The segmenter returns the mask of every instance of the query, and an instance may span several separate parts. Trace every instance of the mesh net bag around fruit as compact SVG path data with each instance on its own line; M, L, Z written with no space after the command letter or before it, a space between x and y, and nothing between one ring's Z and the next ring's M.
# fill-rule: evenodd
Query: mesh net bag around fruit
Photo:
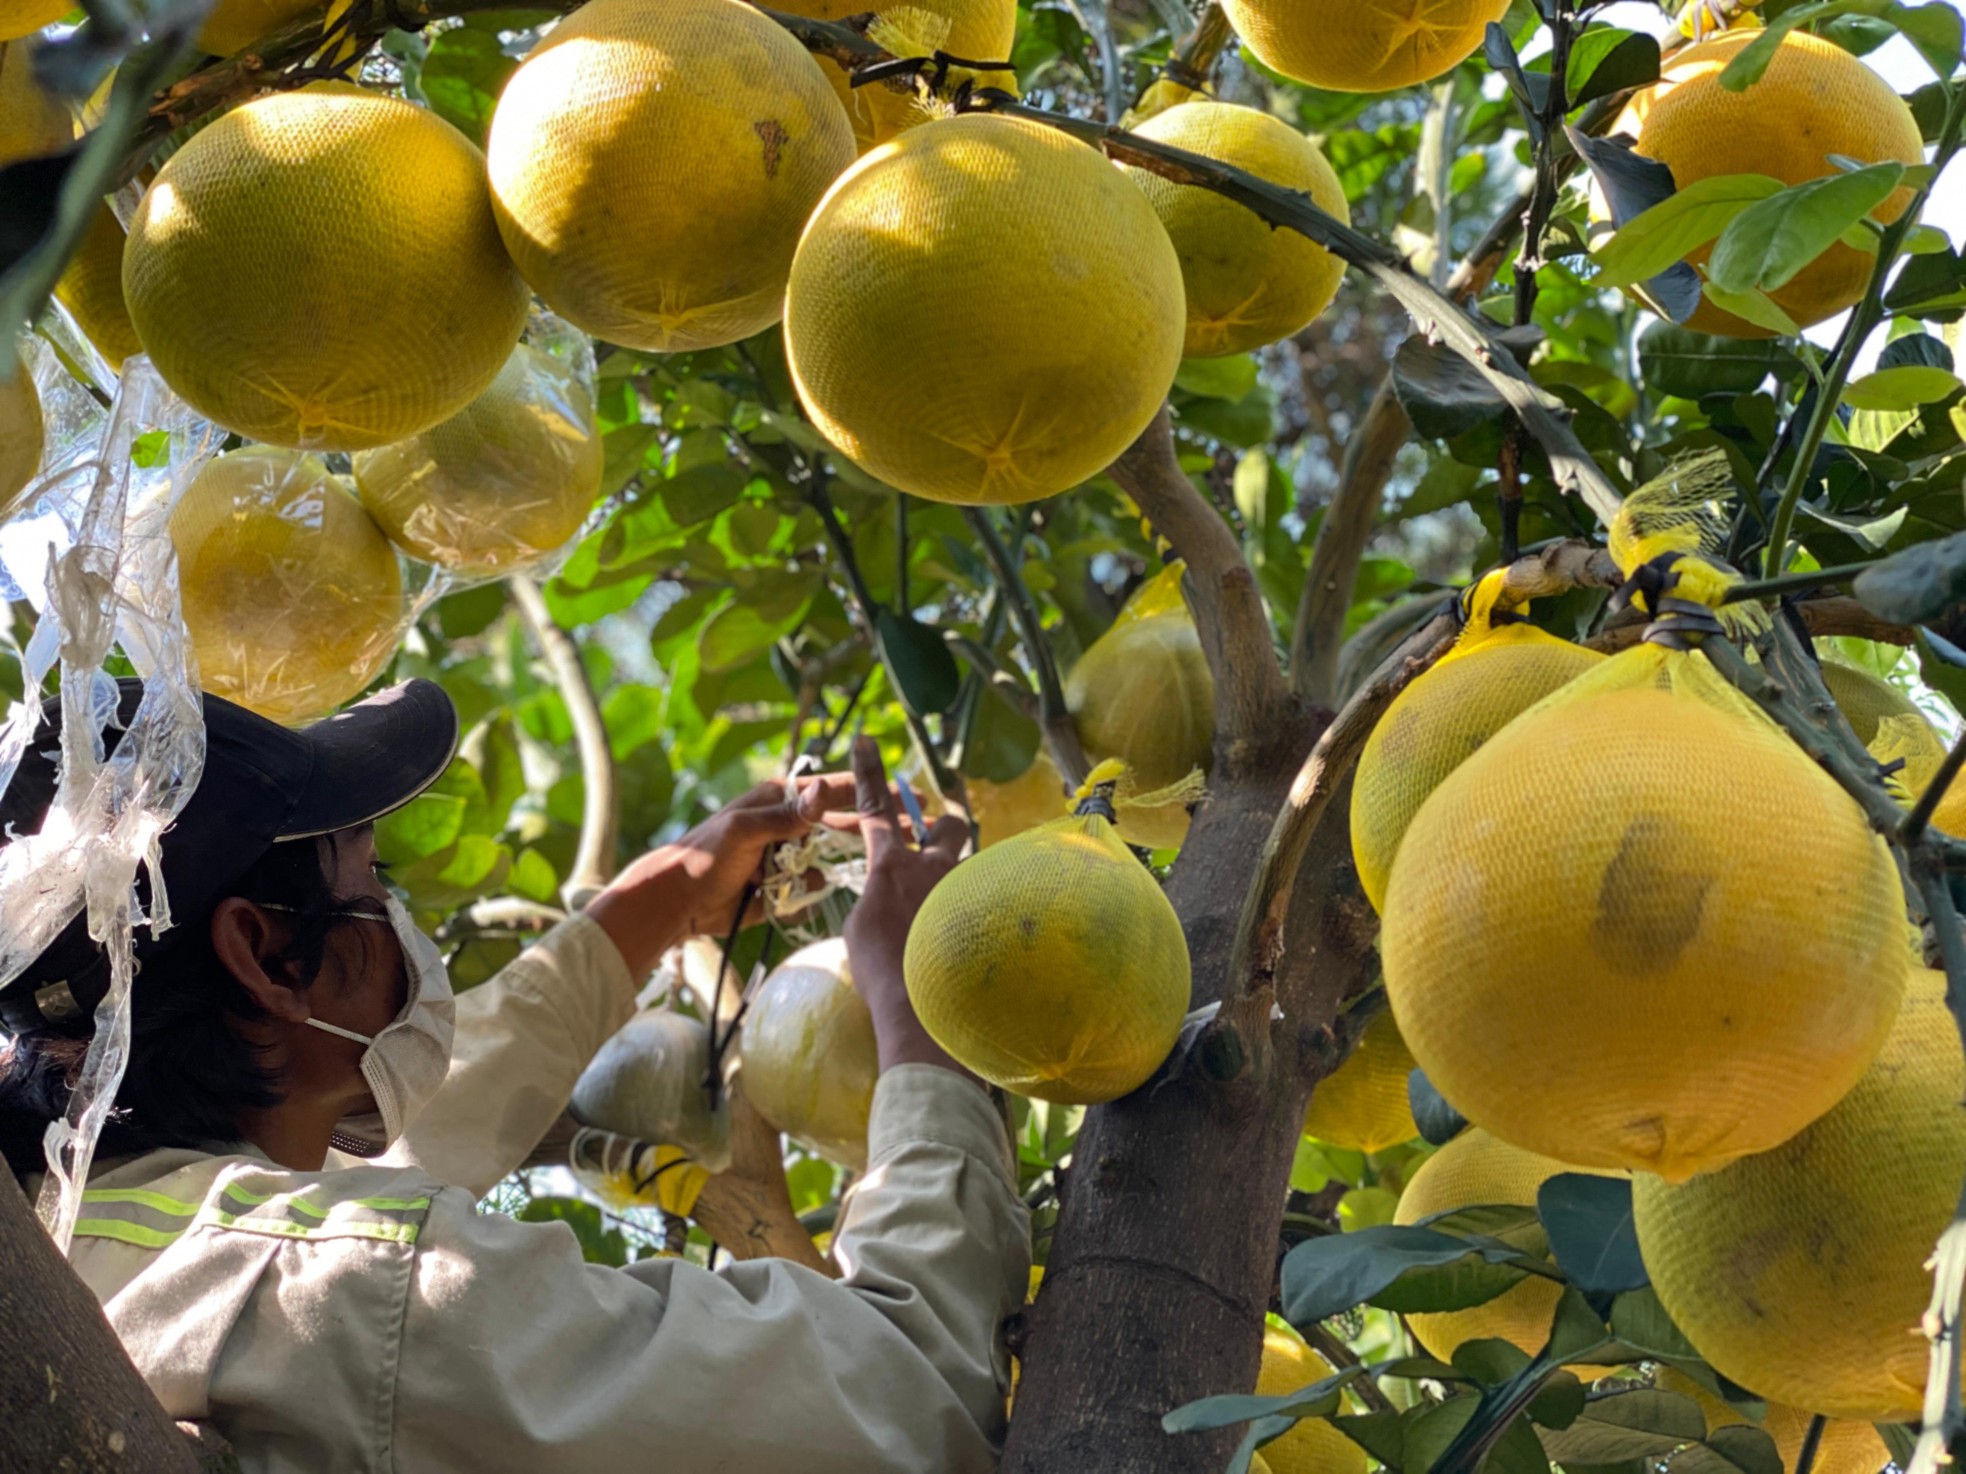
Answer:
M1372 731L1356 768L1351 807L1352 848L1362 887L1375 908L1383 909L1386 885L1402 836L1423 802L1449 773L1527 708L1604 660L1603 655L1552 635L1526 622L1528 603L1510 603L1504 569L1486 575L1462 597L1463 628L1453 648L1400 693Z
M1581 1166L1641 1169L1677 1180L1781 1143L1833 1106L1875 1058L1896 1013L1905 982L1904 901L1897 866L1854 802L1693 647L1724 627L1717 614L1736 575L1700 553L1704 520L1693 498L1713 472L1697 463L1636 492L1613 530L1612 551L1630 576L1652 569L1649 638L1546 697L1458 767L1422 805L1404 837L1387 886L1382 943L1387 990L1403 1036L1430 1080L1471 1120L1512 1144Z
M1191 963L1181 924L1154 875L1130 852L1113 825L1114 806L1125 807L1119 763L1097 766L1077 795L1075 812L992 847L957 867L931 891L909 936L903 964L910 998L930 1035L957 1060L990 1082L1034 1098L1069 1104L1102 1103L1128 1093L1147 1081L1173 1048L1188 1007ZM1167 794L1140 794L1144 803L1167 802Z
M584 1125L641 1141L679 1148L711 1172L724 1170L731 1160L729 1097L719 1091L714 1104L705 1083L711 1067L710 1029L697 1019L665 1007L638 1012L598 1050L572 1091L571 1113Z

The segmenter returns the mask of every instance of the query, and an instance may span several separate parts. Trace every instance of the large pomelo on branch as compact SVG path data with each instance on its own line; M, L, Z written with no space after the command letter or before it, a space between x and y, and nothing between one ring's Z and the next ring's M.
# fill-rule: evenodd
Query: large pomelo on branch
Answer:
M866 1168L868 1127L879 1064L871 1013L854 986L844 941L836 938L814 943L793 954L763 981L745 1013L740 1046L739 1086L768 1122L809 1148L857 1171Z
M1102 1103L1126 1094L1147 1081L1173 1048L1188 1006L1192 970L1181 923L1156 880L1119 839L1109 819L1110 783L1080 811L1000 843L958 866L932 890L909 934L904 963L908 991L923 1025L945 1050L984 1079L1020 1094L1060 1103Z
M1634 1211L1639 1243L1655 1289L1674 1321L1714 1369L1757 1395L1836 1418L1915 1423L1921 1413L1930 1349L1919 1328L1933 1289L1926 1263L1952 1217L1966 1167L1966 1070L1957 1029L1945 1005L1944 975L1919 968L1913 975L1897 1023L1872 1068L1841 1101L1812 1125L1777 1147L1679 1185L1642 1175L1635 1184Z
M325 715L369 685L392 655L406 614L397 552L369 517L344 478L330 474L317 456L269 447L249 447L217 457L200 471L170 516L170 533L178 558L183 612L203 688L278 721L296 725Z
M76 7L67 0L0 0L0 43L27 37L60 20Z
M1368 1461L1364 1450L1324 1418L1306 1418L1264 1447L1261 1454L1273 1474L1365 1474ZM1266 1326L1255 1396L1279 1396L1297 1391L1332 1376L1335 1371L1325 1359L1296 1336Z
M1418 1133L1409 1102L1409 1077L1415 1065L1389 1010L1383 1009L1368 1022L1350 1054L1333 1073L1317 1083L1303 1123L1306 1135L1342 1148L1373 1152L1413 1139Z
M1333 91L1364 93L1388 91L1431 80L1452 69L1480 48L1487 24L1503 19L1509 0L1225 0L1224 8L1235 30L1263 64L1297 81Z
M1456 768L1420 807L1400 843L1385 896L1382 950L1387 990L1403 1036L1432 1083L1469 1119L1515 1145L1582 1166L1627 1167L1681 1179L1780 1144L1832 1106L1862 1075L1891 1029L1906 971L1904 894L1891 856L1848 794L1698 656L1641 644L1597 666L1515 720Z
M1162 402L1179 364L1185 311L1178 259L1150 204L1100 153L1041 123L969 114L908 130L844 174L807 224L793 267L786 308L786 343L798 392L815 424L839 450L890 485L927 499L972 505L1028 502L1069 489L1108 466L1145 428Z
M61 151L75 139L74 121L58 99L39 85L33 73L29 45L0 41L0 166Z
M497 377L523 327L528 294L497 237L479 151L454 128L424 108L344 84L320 84L300 91L266 96L221 117L190 139L161 169L137 208L124 254L122 286L138 336L166 382L196 410L244 437L292 448L354 451L412 436L462 409Z
M730 1113L721 1093L715 1106L704 1083L710 1067L710 1031L703 1022L671 1009L657 1008L640 1011L602 1045L575 1084L569 1109L584 1124L654 1145L678 1147L709 1172L723 1171L731 1160Z
M405 441L357 454L352 469L364 505L389 537L411 555L467 577L489 577L524 568L561 547L580 529L600 490L604 457L591 397L567 363L522 342L487 391L449 419Z
M1200 186L1178 184L1148 170L1130 167L1126 171L1147 195L1178 253L1187 301L1186 356L1219 356L1246 352L1297 333L1330 305L1342 279L1345 262L1298 232L1272 226L1246 207ZM1212 158L1284 187L1309 194L1319 208L1348 224L1351 216L1342 184L1318 147L1288 123L1252 108L1199 99L1173 105L1140 123L1134 130L1142 137Z
M1801 1452L1814 1414L1779 1403L1766 1403L1759 1423L1707 1389L1700 1382L1671 1366L1661 1364L1655 1373L1655 1386L1693 1399L1706 1418L1709 1432L1723 1427L1758 1426L1769 1435L1786 1471L1797 1471ZM1813 1474L1876 1474L1891 1463L1891 1455L1874 1425L1866 1421L1834 1419L1826 1421L1811 1469Z
M1839 173L1838 157L1867 165L1895 161L1912 167L1925 161L1921 131L1906 101L1869 66L1832 41L1798 30L1783 35L1761 80L1736 93L1721 85L1720 74L1761 32L1757 29L1732 30L1684 49L1665 61L1659 83L1635 95L1613 130L1636 137L1635 152L1668 165L1680 190L1712 176L1762 174L1790 186ZM1876 256L1838 241L1768 296L1801 327L1814 325L1857 303L1865 288ZM1724 310L1703 296L1686 328L1734 338L1765 338L1773 333ZM1880 223L1893 222L1908 206L1913 192L1908 185L1895 190L1869 217ZM1711 244L1698 247L1687 259L1703 266L1711 255ZM1598 219L1609 214L1600 193L1593 191L1592 213Z
M79 329L112 368L119 368L126 358L142 351L123 293L121 268L127 235L106 203L93 213L80 246L54 287L54 296L68 312Z
M217 0L208 14L198 34L197 43L200 49L215 56L232 56L311 11L325 9L324 0Z
M491 124L487 158L500 231L526 279L555 312L603 340L646 351L677 352L733 343L779 322L798 234L826 190L855 156L851 127L817 63L786 31L740 0L591 0L556 27L507 82Z

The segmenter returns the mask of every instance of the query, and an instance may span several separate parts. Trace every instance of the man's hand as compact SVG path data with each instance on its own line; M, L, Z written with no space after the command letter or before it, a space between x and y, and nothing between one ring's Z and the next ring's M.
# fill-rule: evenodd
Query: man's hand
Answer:
M944 815L930 827L919 850L912 847L905 836L875 743L863 737L854 744L852 759L860 830L867 847L868 875L866 888L844 927L850 967L857 989L872 1011L882 1071L904 1063L930 1063L975 1078L937 1045L921 1025L907 993L903 971L903 956L909 931L928 892L954 868L969 837L968 825L953 815Z
M845 829L857 827L860 819L848 811L855 780L841 773L800 779L791 784L764 783L730 803L674 843L649 852L627 868L586 909L609 933L635 977L646 976L668 948L693 935L724 936L729 930L746 886L762 877L766 856L778 844L803 838L816 824ZM755 899L745 915L745 925L762 919L762 904Z

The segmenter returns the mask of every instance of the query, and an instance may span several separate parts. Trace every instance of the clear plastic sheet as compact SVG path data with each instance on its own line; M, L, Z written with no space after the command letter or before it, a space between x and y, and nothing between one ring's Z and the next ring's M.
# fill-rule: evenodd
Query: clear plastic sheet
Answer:
M49 1168L38 1209L56 1244L65 1250L101 1127L128 1062L132 927L145 921L160 929L171 923L158 865L158 840L197 784L204 760L204 736L196 678L179 619L176 569L166 525L172 503L218 442L217 431L184 408L142 358L132 360L106 419L80 407L94 400L65 391L51 355L31 339L24 355L43 386L50 433L42 476L0 538L0 559L10 588L38 610L34 633L21 657L25 698L13 705L0 732L0 785L10 781L38 724L41 682L60 663L63 738L54 803L40 831L0 848L0 982L11 981L86 907L90 933L110 954L111 980L65 1120L50 1125L46 1146ZM111 758L104 759L103 731L115 712L115 689L102 667L118 648L144 683L143 699ZM150 915L142 912L134 885L141 865L153 879Z
M715 1173L727 1169L731 1154L728 1096L719 1093L714 1107L705 1083L710 1069L710 1031L703 1022L665 1007L639 1012L601 1047L575 1084L571 1100L572 1115L583 1124L653 1144L679 1147L705 1169Z
M410 560L411 619L446 594L521 572L543 580L557 570L592 525L602 483L604 455L596 415L597 373L591 339L552 314L534 310L524 339L488 391L452 419L406 440L354 455L352 477L370 517Z

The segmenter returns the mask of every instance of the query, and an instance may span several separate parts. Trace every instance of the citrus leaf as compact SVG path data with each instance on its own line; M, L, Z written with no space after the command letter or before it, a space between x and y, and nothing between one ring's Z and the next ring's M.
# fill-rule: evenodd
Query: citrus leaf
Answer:
M1936 618L1950 605L1966 595L1966 533L1958 533L1939 540L1913 545L1865 569L1852 583L1852 594L1870 611L1897 624L1921 624Z
M1700 333L1671 323L1653 323L1641 333L1638 345L1641 371L1646 385L1655 392L1694 400L1715 392L1736 395L1753 392L1771 374L1778 378L1789 378L1802 371L1802 364L1792 351L1777 341L1723 338Z
M1458 353L1417 333L1400 343L1392 364L1392 378L1396 396L1418 433L1435 439L1451 439L1504 414L1508 405L1483 376Z
M1712 1429L1704 1441L1684 1449L1672 1458L1674 1474L1742 1474L1782 1474L1783 1463L1772 1437L1762 1428L1738 1424Z
M1906 166L1895 160L1796 184L1749 207L1720 234L1708 266L1708 279L1726 291L1744 292L1755 288L1777 290L1840 238L1843 231L1884 202L1900 184Z
M1419 1227L1385 1225L1313 1239L1297 1244L1285 1257L1281 1273L1283 1314L1295 1326L1309 1325L1379 1297L1410 1272L1439 1269L1471 1259L1498 1265L1519 1266L1533 1261L1513 1246L1496 1240L1465 1238ZM1491 1294L1469 1303L1483 1303Z
M1181 361L1176 373L1175 386L1191 394L1206 398L1240 401L1257 387L1258 377L1257 366L1253 355L1247 353L1216 358L1188 358Z
M1567 125L1567 135L1578 155L1583 159L1608 206L1613 228L1619 231L1673 197L1677 189L1669 166L1636 153L1628 141L1596 138ZM1645 280L1643 290L1657 310L1671 321L1684 322L1699 306L1700 275L1687 263L1676 260Z
M1591 1396L1573 1422L1562 1430L1546 1428L1540 1431L1541 1444L1550 1459L1565 1465L1604 1465L1637 1458L1655 1458L1707 1435L1706 1420L1696 1402L1682 1394L1655 1388L1640 1388Z
M1754 288L1744 291L1731 291L1708 280L1703 289L1706 297L1721 309L1776 334L1796 337L1801 331L1800 326L1764 292Z
M1416 1068L1409 1073L1408 1082L1409 1105L1421 1137L1433 1146L1443 1145L1467 1125L1467 1119L1452 1107L1431 1083L1420 1068Z
M1961 387L1961 381L1950 369L1909 363L1880 369L1846 385L1842 401L1854 409L1884 411L1907 411L1922 405L1944 401Z
M504 52L496 34L466 26L440 32L431 41L422 64L420 85L432 109L482 148L498 94L519 64Z
M1891 340L1880 353L1877 367L1926 366L1950 370L1955 362L1951 347L1942 339L1925 332L1909 332Z
M1567 74L1571 90L1569 105L1572 110L1604 96L1656 82L1660 77L1661 53L1657 40L1648 34L1602 27L1589 29L1573 43Z
M1650 1280L1640 1254L1633 1221L1631 1183L1626 1179L1562 1172L1546 1180L1538 1189L1537 1206L1555 1261L1574 1287L1587 1296L1611 1296L1646 1286Z
M1363 1367L1353 1366L1292 1392L1278 1395L1226 1394L1195 1400L1164 1415L1161 1427L1168 1433L1208 1431L1259 1418L1281 1417L1293 1422L1304 1417L1318 1417L1337 1409L1343 1386L1365 1373Z
M1950 77L1959 64L1966 35L1966 26L1958 9L1944 3L1927 3L1920 5L1892 4L1886 12L1885 19L1895 26L1919 52L1942 81Z
M876 615L876 634L883 660L901 697L918 714L942 713L952 706L960 689L962 674L941 633L932 626L883 606Z
M1624 288L1663 272L1701 246L1713 240L1747 207L1782 190L1780 181L1761 174L1717 175L1691 184L1623 225L1594 256L1600 272L1594 284L1608 288Z
M425 793L377 821L374 836L377 858L386 865L398 866L410 864L447 849L458 840L462 831L466 802L461 796Z
M694 466L659 484L656 490L663 506L679 528L695 526L738 502L750 478L743 468L728 462L709 462Z

